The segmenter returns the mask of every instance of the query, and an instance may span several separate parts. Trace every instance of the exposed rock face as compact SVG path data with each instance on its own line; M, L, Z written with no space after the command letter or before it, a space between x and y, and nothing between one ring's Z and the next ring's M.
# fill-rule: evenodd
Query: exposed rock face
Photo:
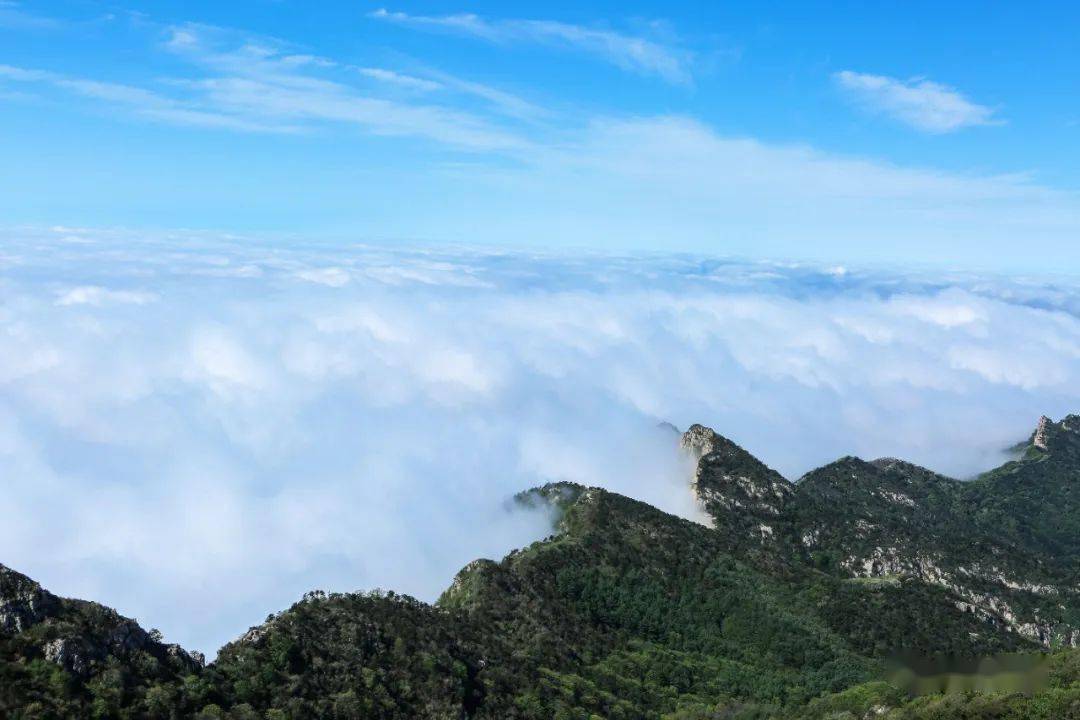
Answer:
M41 588L39 584L20 574L0 564L0 632L13 634L19 633L44 619L57 608L57 598Z
M42 589L40 585L21 574L0 565L0 635L17 636L40 626L44 628L38 639L40 656L81 678L88 678L98 671L109 657L127 660L142 652L152 656L174 671L183 673L190 672L202 666L205 660L199 653L189 654L177 645L165 645L159 642L134 621L95 603L60 598Z
M107 645L109 651L115 654L123 654L146 648L152 642L148 633L132 620L122 619L108 634Z
M694 424L680 437L680 447L685 451L698 458L713 452L722 438L712 429L699 424Z
M1056 454L1063 458L1080 459L1080 415L1068 415L1059 422L1055 422L1046 416L1041 417L1035 431L1029 441L1030 447L1045 454Z
M1040 450L1044 451L1048 451L1048 439L1049 429L1052 424L1052 420L1045 415L1040 417L1036 430L1031 440L1031 444Z
M44 644L44 655L45 659L56 664L81 677L89 675L92 661L100 659L100 653L93 653L78 640L70 638L59 638Z
M777 534L773 525L781 517L785 505L792 492L792 484L735 443L705 426L694 424L681 436L680 448L698 460L692 486L699 503L712 518L715 527L730 530L743 537L750 537L764 541L773 539Z

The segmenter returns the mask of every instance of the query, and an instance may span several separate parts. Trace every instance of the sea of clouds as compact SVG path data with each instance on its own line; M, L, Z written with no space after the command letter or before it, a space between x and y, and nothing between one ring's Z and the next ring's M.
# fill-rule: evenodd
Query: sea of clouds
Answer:
M55 592L103 601L189 647L209 652L313 588L337 591L391 587L432 601L466 561L498 556L550 533L550 517L508 509L507 497L552 479L601 485L692 518L688 466L657 422L709 424L792 478L841 455L899 456L965 478L1002 462L1006 448L1029 434L1039 416L1080 412L1080 284L1075 278L993 277L943 271L860 269L666 255L628 256L260 240L192 232L151 234L52 227L3 231L0 240L0 562L29 574Z

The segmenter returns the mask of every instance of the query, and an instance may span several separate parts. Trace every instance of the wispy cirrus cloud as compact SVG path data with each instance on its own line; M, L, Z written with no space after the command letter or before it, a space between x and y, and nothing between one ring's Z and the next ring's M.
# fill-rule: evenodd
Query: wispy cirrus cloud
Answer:
M123 108L140 117L180 126L224 129L251 132L293 132L298 129L295 125L279 124L222 112L212 109L193 101L169 96L165 94L144 88L125 84L71 76L42 70L0 65L0 79L25 84L48 86L85 98Z
M187 24L166 28L163 48L201 71L191 76L158 78L143 85L112 82L29 68L0 65L0 81L55 89L126 110L136 116L176 125L262 132L295 133L330 125L359 127L374 135L420 138L462 150L507 151L527 146L526 139L478 114L447 105L405 101L370 93L348 80L358 78L354 70L327 58L291 52L289 48L274 40L203 25ZM512 95L499 96L495 90L458 81L461 91L487 95L493 101L513 104Z
M30 12L24 9L21 3L10 0L0 0L0 28L9 28L23 30L36 30L51 29L59 27L61 23L55 19Z
M167 62L182 65L175 74L120 82L0 65L0 92L13 88L78 96L90 106L156 122L207 129L269 133L329 133L345 131L417 141L409 150L436 172L411 178L401 192L430 192L448 200L438 210L373 221L366 231L385 236L547 243L554 237L585 246L616 242L643 248L662 238L677 238L681 247L722 247L731 252L835 259L838 247L847 259L864 260L900 247L947 262L974 255L1000 267L1052 269L1058 257L1071 257L1080 201L1077 193L1044 185L1030 174L987 175L910 166L721 134L709 125L686 116L617 117L538 107L514 94L416 63L400 69L310 54L283 41L243 32L190 23L152 28ZM394 192L393 180L349 202L373 218ZM462 161L441 154L448 149L471 154ZM1033 243L1048 250L1032 254Z
M356 69L359 74L376 81L401 88L407 91L423 93L443 93L473 97L484 101L501 113L518 118L539 118L550 114L548 111L514 94L483 83L468 80L437 70L426 68L420 73L412 74L379 67L361 67Z
M834 74L833 79L851 98L869 110L887 115L920 131L938 134L954 132L966 127L1002 124L993 108L973 102L952 87L922 78L903 80L891 77L844 70Z
M686 50L638 36L630 35L608 29L599 29L559 21L527 19L491 19L473 14L458 14L438 16L415 15L384 9L378 9L368 14L372 18L413 28L458 34L477 38L490 42L504 44L519 42L539 44L576 50L599 58L624 70L661 78L670 83L685 84L691 82L691 54Z
M349 81L357 69L328 58L294 53L276 41L194 24L171 27L165 46L172 52L212 71L212 76L188 82L190 86L203 92L206 100L230 112L244 115L277 117L303 123L348 123L360 125L373 134L419 136L460 148L492 150L508 150L524 145L525 141L511 132L474 113L444 105L401 101L364 92ZM373 79L430 91L449 84L446 80L425 81L421 78L379 68L360 68L359 74Z
M446 86L438 82L388 69L372 67L363 67L356 69L361 75L379 81L399 86L407 89L428 92L440 90Z

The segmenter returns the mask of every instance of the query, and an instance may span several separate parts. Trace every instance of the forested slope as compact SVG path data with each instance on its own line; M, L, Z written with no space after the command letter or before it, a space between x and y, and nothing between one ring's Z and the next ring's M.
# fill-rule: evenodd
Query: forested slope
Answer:
M56 598L13 570L0 569L0 715L9 717L454 718L809 718L1080 717L1080 654L1073 650L1078 634L1076 483L1080 482L1080 422L1072 416L1057 424L1044 420L1014 461L974 481L960 482L901 461L844 458L791 483L732 442L699 425L681 436L681 446L699 459L693 487L713 526L692 522L602 489L560 483L522 493L520 505L554 504L559 518L551 536L505 557L469 563L433 606L397 594L311 594L223 648L210 665L98 604ZM1046 686L1029 695L987 692L910 697L886 681L886 659L898 656L975 658L1053 650Z

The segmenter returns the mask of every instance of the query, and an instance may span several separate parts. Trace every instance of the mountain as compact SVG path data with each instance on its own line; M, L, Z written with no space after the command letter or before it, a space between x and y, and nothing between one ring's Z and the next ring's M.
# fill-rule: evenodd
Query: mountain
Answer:
M144 631L137 623L97 603L58 598L28 578L0 564L0 717L45 717L112 716L105 708L132 707L135 702L152 707L159 687L198 675L205 662L199 653L188 653L178 646L163 644L157 631Z
M848 456L811 472L792 484L729 441L700 426L693 426L683 438L683 446L701 455L694 484L700 502L716 524L747 539L770 544L827 572L888 581L911 577L945 589L958 597L957 605L991 623L1007 629L1045 647L1080 644L1080 490L1080 416L1069 416L1057 424L1044 417L1029 440L1016 448L1020 458L972 481L957 481L912 464L889 458L868 462Z
M901 461L844 458L791 483L731 441L700 425L677 437L682 450L698 458L692 486L711 526L668 515L646 504L600 489L560 482L521 493L518 505L555 507L558 518L552 535L501 559L470 562L433 606L395 593L326 594L317 590L224 647L209 666L100 605L57 598L13 570L0 571L0 717L409 718L670 718L819 718L1080 717L1080 603L1077 598L1077 498L1073 486L1080 481L1080 421L1073 415L1058 423L1046 421L1017 450L1017 459L973 481L960 482ZM885 680L888 660L900 656L985 658L1003 653L1051 650L1046 686L1030 695L1004 692L910 697Z

